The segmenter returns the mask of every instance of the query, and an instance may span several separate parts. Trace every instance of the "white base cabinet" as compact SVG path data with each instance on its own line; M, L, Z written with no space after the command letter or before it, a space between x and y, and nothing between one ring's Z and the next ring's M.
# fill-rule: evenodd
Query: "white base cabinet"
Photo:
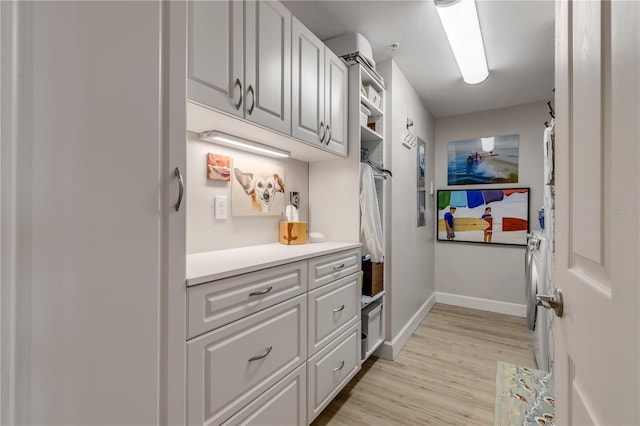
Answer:
M224 423L225 426L238 425L273 426L298 425L305 424L307 419L306 412L306 393L307 385L306 364L303 364L278 383Z
M360 337L360 324L356 323L346 332L307 361L308 388L307 403L308 419L307 423L311 423L339 392L355 375L360 369L361 350Z
M360 292L362 271L354 259L360 259L360 249L348 244L342 249L308 256L303 260L291 257L280 262L265 261L269 267L235 275L230 271L224 272L224 277L188 287L187 304L188 333L187 348L187 425L251 424L260 425L300 425L310 423L360 369ZM255 254L255 248L237 249L228 252L246 259L250 250ZM264 251L274 253L273 247L266 245ZM229 254L217 254L218 261ZM311 282L313 290L307 291Z

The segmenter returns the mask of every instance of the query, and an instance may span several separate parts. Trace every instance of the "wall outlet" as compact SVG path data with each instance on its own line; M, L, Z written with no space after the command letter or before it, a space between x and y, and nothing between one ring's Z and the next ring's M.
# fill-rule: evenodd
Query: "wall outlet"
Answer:
M227 219L228 215L228 207L227 196L215 196L214 207L214 219Z

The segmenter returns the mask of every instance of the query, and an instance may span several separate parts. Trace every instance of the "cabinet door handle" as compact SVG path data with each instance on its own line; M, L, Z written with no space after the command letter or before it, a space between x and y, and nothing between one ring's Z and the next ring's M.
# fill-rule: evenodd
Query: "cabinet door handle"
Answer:
M333 270L336 271L341 269L345 267L345 264L344 263L339 265L333 266Z
M337 367L332 369L333 372L336 372L340 370L344 367L345 363L343 360L340 365L340 366Z
M235 105L236 110L240 110L243 100L243 93L242 84L241 82L237 77L234 84L234 87L239 87L240 98L239 99L238 103L236 104Z
M251 115L254 109L255 105L255 93L253 88L251 84L250 86L249 84L247 93L251 93L252 97L252 102L251 106L247 111L249 115Z
M272 350L272 346L269 346L266 350L266 351L259 355L252 357L248 359L248 362L250 362L262 359L266 357L271 351Z
M178 178L179 186L179 192L178 199L175 205L176 212L177 211L179 211L182 201L184 193L184 181L181 172L180 172L178 167L176 167L174 173L177 178Z
M322 131L322 135L320 137L321 144L324 143L324 139L326 135L326 132L325 127L323 122L321 120L320 125L320 130Z
M332 310L333 313L336 313L341 311L344 310L345 306L344 304L340 307Z
M331 129L329 125L326 126L328 134L328 135L326 143L328 145L330 143L332 134Z
M257 296L266 294L270 292L271 291L273 287L271 286L269 287L259 291L252 292L248 295L251 296Z

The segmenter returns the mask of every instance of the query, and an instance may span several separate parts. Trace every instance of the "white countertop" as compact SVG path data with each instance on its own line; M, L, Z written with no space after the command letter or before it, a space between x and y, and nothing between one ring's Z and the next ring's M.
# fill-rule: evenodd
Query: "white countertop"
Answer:
M219 279L293 262L348 249L360 247L361 243L335 242L326 242L322 243L312 243L297 245L286 245L278 243L200 253L186 255L187 287Z

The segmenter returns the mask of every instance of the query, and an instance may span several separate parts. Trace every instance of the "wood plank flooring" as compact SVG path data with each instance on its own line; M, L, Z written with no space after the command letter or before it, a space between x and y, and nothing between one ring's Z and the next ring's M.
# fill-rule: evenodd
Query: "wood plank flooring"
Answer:
M314 422L312 426L369 425L425 425L429 424L478 425L492 425L495 399L495 378L497 361L503 361L535 368L531 335L523 318L445 305L436 304L412 336L395 361L388 361L372 357L363 365L362 370L332 402Z

